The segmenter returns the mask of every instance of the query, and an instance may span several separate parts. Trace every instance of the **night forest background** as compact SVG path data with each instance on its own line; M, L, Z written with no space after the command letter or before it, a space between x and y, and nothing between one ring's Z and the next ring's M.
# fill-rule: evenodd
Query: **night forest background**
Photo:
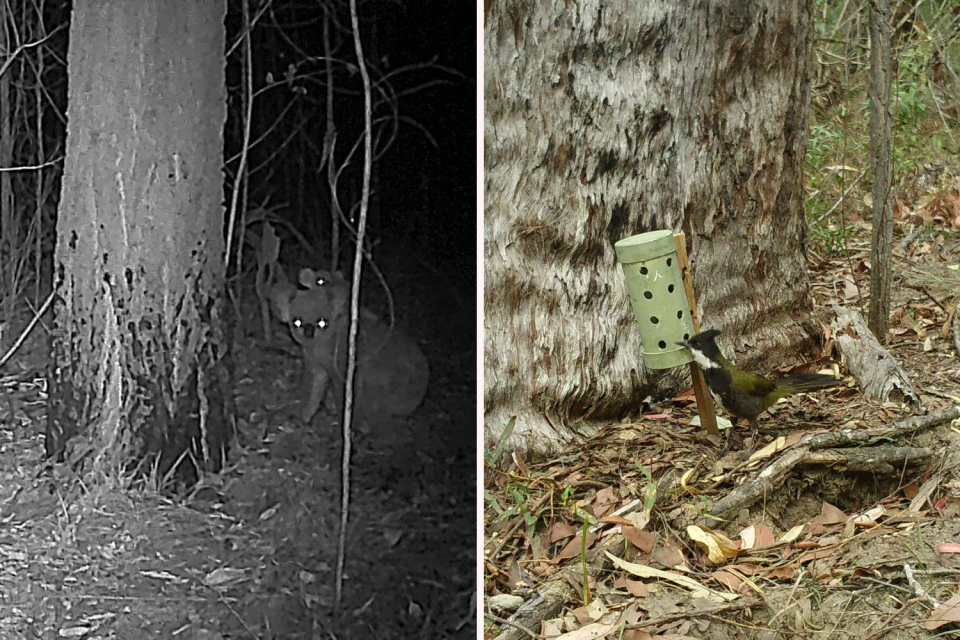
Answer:
M377 246L396 246L399 241L419 259L450 274L460 285L473 283L475 228L475 147L476 65L474 8L436 1L414 3L360 2L361 30L373 81L379 88L374 114L377 144L368 238ZM330 189L321 170L326 115L323 19L327 4L312 2L267 2L251 5L254 103L248 164L249 182L240 200L249 212L264 208L282 220L278 230L287 247L297 246L297 258L330 264ZM20 88L7 105L15 115L13 129L5 136L13 166L33 166L42 158L43 171L4 172L4 204L26 203L40 195L42 215L14 215L7 205L2 227L6 285L44 289L48 281L66 123L66 66L70 3L24 4L7 15L11 44L40 41L41 61L30 55L10 56L8 77ZM349 30L349 14L345 3L331 3L331 38L335 92L333 115L337 129L336 163L339 168L362 132L363 97ZM225 133L225 203L228 207L243 140L242 4L230 1L227 14L229 107ZM346 216L359 201L363 150L356 150L342 171L337 193ZM285 221L310 241L315 255L290 236ZM349 252L349 233L344 231L338 265ZM473 305L473 295L464 295L464 303ZM30 278L38 266L44 275Z
M51 636L87 625L105 637L170 637L192 624L198 637L316 637L338 614L347 618L337 637L473 637L475 549L476 283L476 11L469 3L359 1L360 29L374 87L375 163L366 244L373 261L365 264L362 303L384 317L394 310L397 328L418 340L431 362L431 387L422 410L394 430L361 437L356 453L355 494L343 611L333 612L330 575L336 551L340 443L336 423L305 429L292 421L299 354L291 343L268 348L261 343L253 278L262 223L270 221L282 240L281 262L291 275L301 266L338 267L350 274L354 247L351 226L359 208L362 173L363 92L354 54L347 2L251 1L247 6L228 0L226 19L227 118L224 129L224 234L228 223L244 139L246 95L253 94L246 172L240 191L232 247L242 247L239 263L233 253L227 275L231 308L240 312L236 341L236 398L244 445L235 449L223 474L173 503L151 491L133 495L87 488L69 497L69 469L57 469L54 483L37 481L37 470L44 465L42 440L50 346L43 320L6 365L2 382L10 399L3 410L5 459L0 471L16 500L4 501L3 518L17 537L16 578L4 583L4 595L0 637ZM66 134L70 3L14 1L0 15L6 40L0 42L0 164L22 169L0 172L0 309L8 330L0 339L7 348L50 295ZM333 165L341 172L336 191L343 213L336 244L332 236L333 219L324 145L327 129L326 87L335 86L333 113L337 134ZM246 90L243 33L251 23L252 85ZM325 68L324 17L329 16L331 70ZM377 270L392 292L389 306Z

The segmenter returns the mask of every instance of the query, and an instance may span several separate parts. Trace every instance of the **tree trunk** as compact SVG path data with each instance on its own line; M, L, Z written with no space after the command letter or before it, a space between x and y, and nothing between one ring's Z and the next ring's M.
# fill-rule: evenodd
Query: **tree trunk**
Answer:
M622 237L659 228L686 231L700 316L706 328L725 329L721 344L740 365L766 368L794 350L810 336L805 321L810 305L806 272L802 177L813 41L813 2L746 1L640 2L605 4L499 0L492 4L485 27L485 435L488 446L494 444L512 412L518 414L513 448L545 452L639 410L642 398L678 388L686 376L681 368L663 375L644 371L639 359L639 339L613 246Z
M53 336L54 363L46 439L47 454L63 454L67 439L80 434L66 451L71 462L78 462L82 449L95 470L110 471L139 462L146 471L155 463L163 474L180 458L177 475L188 482L195 475L194 463L216 471L222 462L232 430L233 417L228 348L220 295L224 288L223 241L222 138L225 115L224 0L128 2L117 0L82 0L74 3L68 55L69 84L67 144L54 264L58 293Z
M20 236L19 222L12 185L12 171L0 171L0 265L4 265L0 286L5 293L3 297L3 316L9 322L14 317L14 310L17 297L17 264L19 256L18 240ZM14 143L12 113L11 106L15 99L11 78L15 69L12 63L0 75L0 167L9 168L14 166ZM7 56L17 47L9 36L16 22L6 3L0 5L0 51L5 52L4 61L10 60Z
M871 253L869 328L881 343L885 343L889 324L893 221L892 216L892 179L890 98L891 86L891 12L888 0L875 0L870 3L871 67L869 84L870 102L870 127L871 165L873 176L873 223Z

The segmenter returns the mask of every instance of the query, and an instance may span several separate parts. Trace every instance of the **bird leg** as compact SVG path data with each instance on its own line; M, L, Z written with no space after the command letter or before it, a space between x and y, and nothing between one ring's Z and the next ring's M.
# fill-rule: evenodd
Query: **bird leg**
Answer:
M738 419L734 417L731 421L732 423L730 427L726 431L726 438L722 448L718 454L717 459L723 458L731 449L733 444L737 440L736 429Z
M723 458L729 451L731 447L733 440L732 436L734 429L732 425L731 427L726 430L726 438L723 446L717 456L717 459Z
M750 420L751 432L751 444L747 452L747 456L751 455L757 447L757 442L759 435L759 427L758 422L756 418Z

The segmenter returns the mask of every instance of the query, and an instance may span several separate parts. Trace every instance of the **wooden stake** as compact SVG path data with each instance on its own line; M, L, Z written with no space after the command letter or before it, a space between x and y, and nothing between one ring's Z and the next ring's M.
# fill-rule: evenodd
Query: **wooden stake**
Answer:
M696 399L698 412L701 420L701 425L710 435L719 436L713 399L708 390L702 373L695 362L689 362L693 387ZM674 234L678 264L680 268L692 320L695 331L699 333L700 329L688 259L685 244L685 235L682 231Z

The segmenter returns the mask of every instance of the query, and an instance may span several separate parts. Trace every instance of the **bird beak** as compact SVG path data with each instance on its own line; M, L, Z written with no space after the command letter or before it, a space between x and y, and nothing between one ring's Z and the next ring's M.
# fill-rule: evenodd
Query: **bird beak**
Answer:
M689 349L689 345L687 341L678 341L680 342L675 342L676 345L685 347Z

